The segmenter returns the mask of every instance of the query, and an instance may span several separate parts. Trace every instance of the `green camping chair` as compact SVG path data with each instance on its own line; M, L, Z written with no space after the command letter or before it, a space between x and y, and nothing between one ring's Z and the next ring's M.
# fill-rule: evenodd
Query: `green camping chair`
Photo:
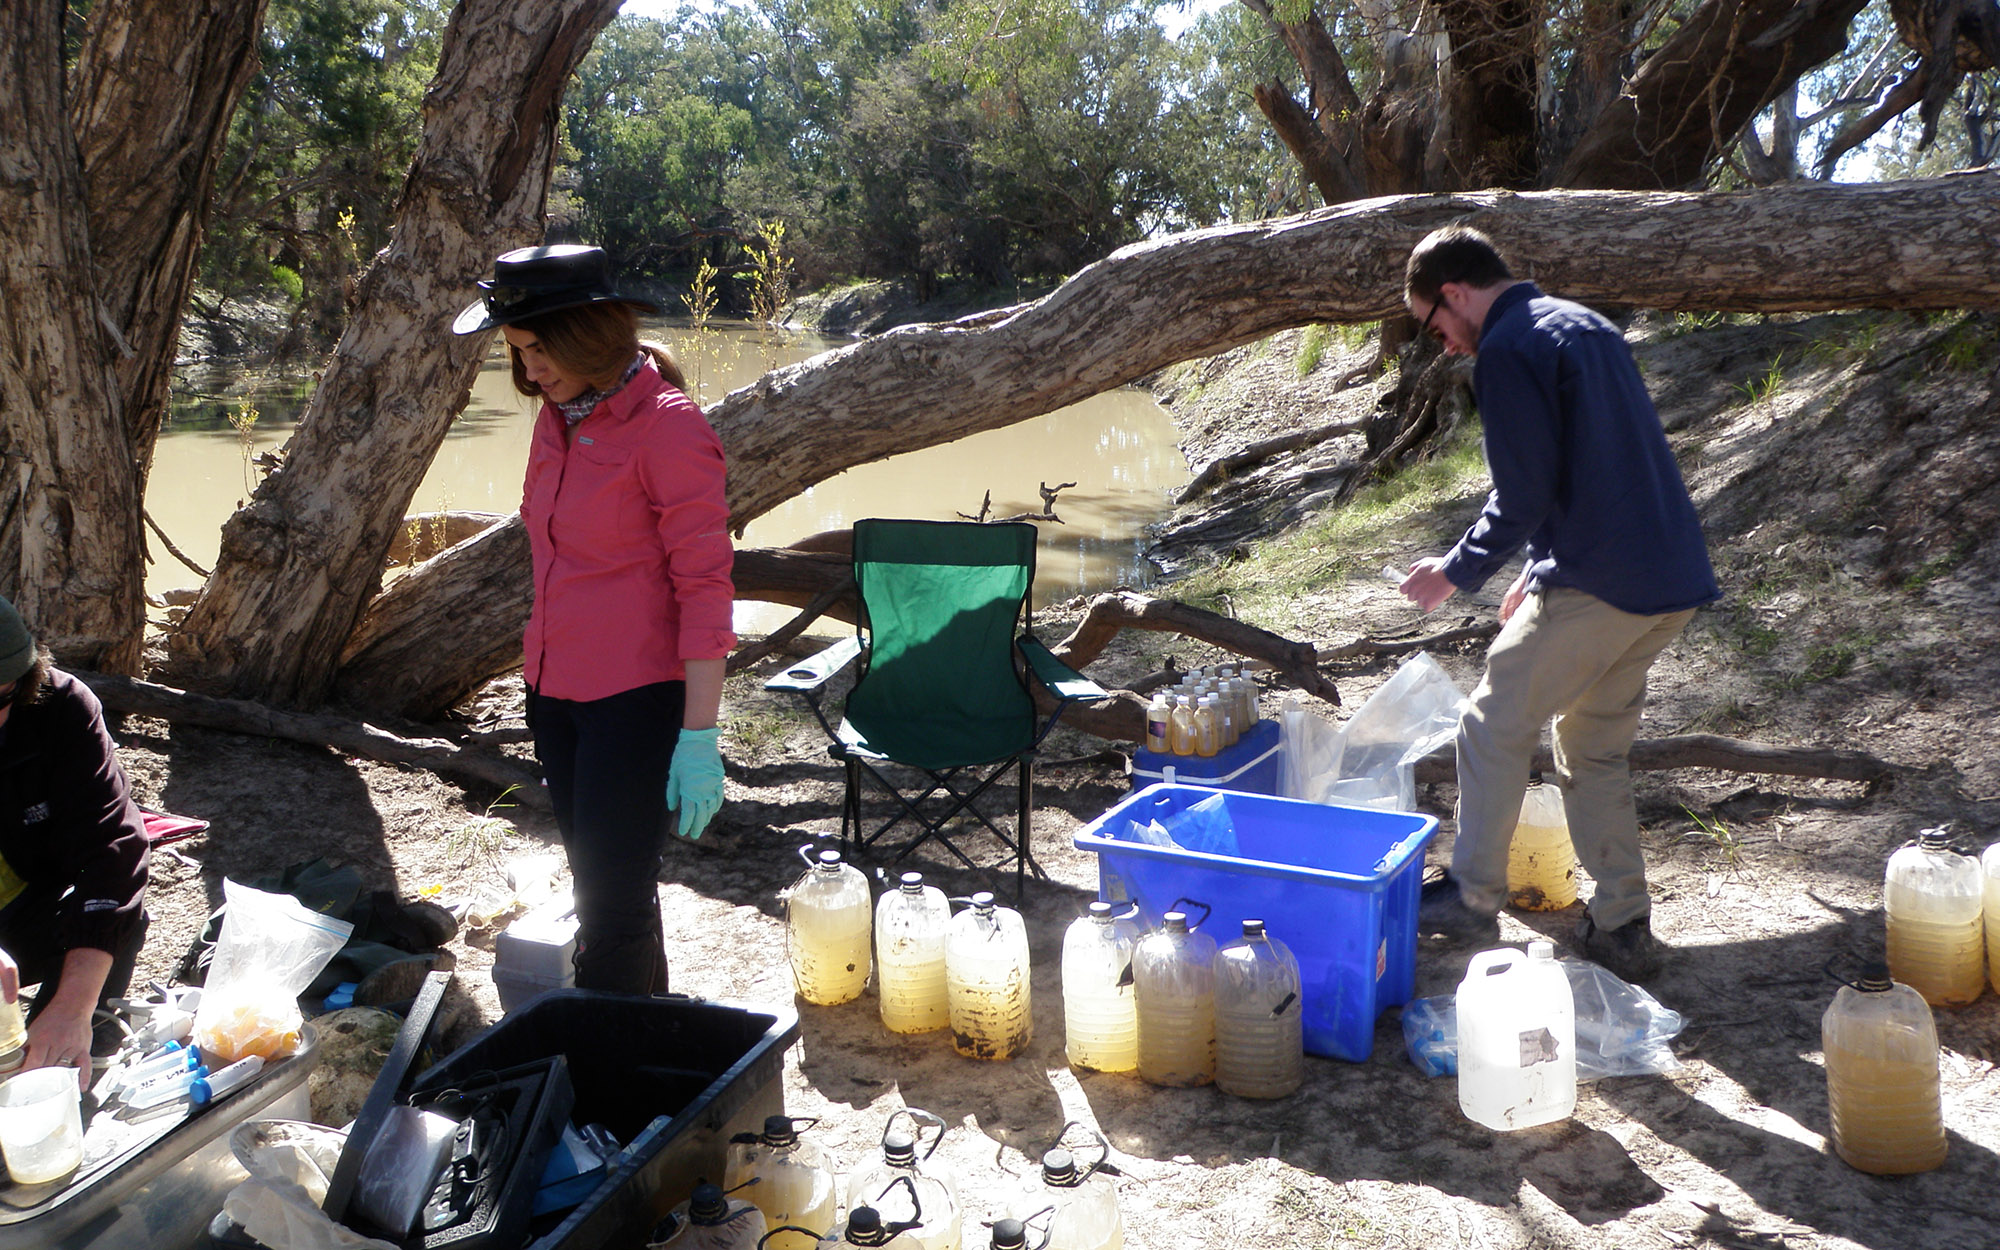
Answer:
M829 753L846 766L842 845L867 851L908 820L920 830L889 858L900 859L932 839L972 869L1015 867L1017 898L1030 868L1045 878L1031 848L1032 757L1069 703L1107 697L1103 690L1062 663L1029 633L1037 530L1025 522L991 524L871 519L853 526L853 570L861 609L858 634L769 680L766 688L803 694L830 737ZM1012 835L974 805L1012 769L1018 773L1018 807ZM825 683L859 655L863 664L836 726L821 705ZM872 832L864 832L860 802L864 778L891 796L895 813ZM995 863L981 865L954 840L983 831L999 840L1006 853ZM1022 663L1057 702L1053 714L1041 722L1024 679ZM919 771L914 797L884 775L891 763ZM961 815L970 819L955 830L946 826Z

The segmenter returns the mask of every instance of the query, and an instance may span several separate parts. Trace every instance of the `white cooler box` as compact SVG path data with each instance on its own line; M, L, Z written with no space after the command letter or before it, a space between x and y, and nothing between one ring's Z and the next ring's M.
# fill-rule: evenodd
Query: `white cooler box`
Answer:
M492 976L503 1010L510 1013L548 990L574 986L573 956L575 951L578 926L571 897L566 890L518 918L497 936Z

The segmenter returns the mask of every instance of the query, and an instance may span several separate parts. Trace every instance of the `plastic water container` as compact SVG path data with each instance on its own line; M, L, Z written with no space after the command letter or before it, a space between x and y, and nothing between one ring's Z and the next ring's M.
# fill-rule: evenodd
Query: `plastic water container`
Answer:
M1521 813L1510 846L1508 864L1508 893L1511 906L1532 911L1561 910L1577 900L1576 875L1577 863L1559 787L1542 782L1538 774L1525 793Z
M1983 884L1983 922L1986 944L1989 983L2000 993L2000 842L1986 848L1981 857Z
M743 1199L725 1196L719 1187L709 1183L698 1184L691 1198L675 1207L654 1230L646 1245L648 1250L754 1250L764 1238L766 1227L764 1216L755 1205Z
M973 894L970 907L952 918L947 943L947 980L950 1022L956 1052L969 1058L1009 1060L1026 1048L1032 1039L1029 951L1023 919L1018 911L996 905L992 893Z
M1245 919L1241 937L1220 948L1214 960L1216 1060L1216 1085L1229 1094L1247 1098L1282 1098L1295 1092L1304 1081L1301 990L1298 963L1286 946L1268 935L1261 919Z
M1916 843L1899 849L1890 857L1885 876L1884 896L1887 921L1887 963L1894 979L1913 988L1932 1006L1957 1006L1975 1001L1985 985L1983 908L1984 884L1978 861L1950 850L1946 827L1923 830Z
M1891 982L1887 964L1875 963L1864 970L1861 980L1838 991L1823 1018L1822 1033L1833 1143L1837 1155L1860 1171L1884 1175L1922 1172L1942 1165L1948 1146L1942 1122L1937 1038L1931 1008L1914 988Z
M1215 1037L1215 944L1212 938L1190 929L1185 912L1171 911L1165 914L1161 929L1143 939L1136 947L1133 964L1138 1024L1138 1074L1148 1083L1164 1086L1194 1086L1212 1083L1216 1072Z
M892 1033L913 1034L943 1029L949 1022L945 945L950 921L949 903L941 890L924 884L920 872L902 873L898 889L885 893L876 904L874 927L877 985L882 1023Z
M0 1083L0 1152L12 1181L21 1186L52 1182L76 1170L83 1158L83 1137L77 1072L66 1067L46 1067L18 1073Z
M1040 1244L1044 1250L1122 1250L1123 1226L1113 1179L1102 1169L1110 1148L1099 1134L1100 1155L1094 1163L1079 1167L1072 1152L1059 1147L1045 1153L1040 1171L1030 1179L1012 1205L1009 1215L1026 1226L1028 1240L1034 1244L1036 1230L1046 1230Z
M852 1174L847 1184L846 1205L850 1211L866 1206L876 1210L885 1224L908 1225L904 1233L925 1250L961 1250L962 1216L955 1177L942 1164L931 1161L946 1127L942 1118L911 1107L894 1112L886 1122L879 1155ZM919 1153L920 1129L926 1123L936 1130L926 1149ZM896 1120L907 1115L914 1123L911 1131L896 1129Z
M823 850L814 858L810 844L799 851L811 867L786 893L789 956L798 995L811 1003L833 1006L859 997L869 978L872 911L867 878L857 869L844 863L838 851Z
M884 1248L891 1250L917 1250L918 1243L909 1232L901 1230L894 1221L888 1220L873 1208L864 1206L855 1209L840 1223L818 1242L818 1246L826 1250L849 1246Z
M796 1119L781 1115L767 1117L761 1134L731 1142L727 1152L723 1189L731 1192L740 1191L760 1209L769 1230L763 1242L774 1250L812 1250L835 1224L837 1195L833 1172L827 1167L817 1147L799 1138Z
M1481 952L1472 957L1456 995L1460 1106L1469 1119L1499 1132L1556 1122L1571 1115L1576 1101L1576 1062L1573 997L1568 978L1555 960L1551 942L1530 942L1527 954L1508 948Z
M1139 935L1137 924L1117 916L1113 905L1099 901L1089 904L1088 914L1073 921L1065 934L1061 967L1065 1021L1066 1056L1072 1067L1105 1072L1127 1072L1137 1067L1137 1003L1132 977L1132 958Z

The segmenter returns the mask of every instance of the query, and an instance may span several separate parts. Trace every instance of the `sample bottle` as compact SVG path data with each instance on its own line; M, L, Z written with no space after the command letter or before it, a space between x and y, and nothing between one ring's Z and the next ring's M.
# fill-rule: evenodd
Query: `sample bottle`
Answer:
M1954 1006L1973 1002L1984 988L1983 880L1978 861L1950 850L1946 826L1923 830L1917 841L1898 850L1888 860L1884 891L1887 926L1887 962L1894 979L1915 989L1932 1006Z
M1290 950L1267 934L1262 919L1245 919L1240 938L1222 947L1215 956L1216 1085L1229 1094L1249 1098L1279 1098L1295 1093L1304 1076L1300 969Z
M1120 1250L1123 1243L1123 1226L1113 1179L1102 1170L1103 1156L1095 1164L1079 1169L1071 1151L1058 1147L1045 1153L1040 1171L1026 1183L1010 1214L1029 1228L1048 1228L1043 1250ZM1108 1156L1108 1146L1099 1135L1100 1145Z
M1459 1099L1462 1111L1473 1121L1500 1132L1563 1120L1573 1112L1576 1097L1574 1002L1568 977L1554 959L1553 945L1545 941L1530 942L1526 956L1511 947L1474 954L1456 994Z
M1188 694L1182 693L1175 696L1170 721L1170 750L1173 755L1189 756L1195 754L1197 735L1195 711Z
M1112 903L1091 902L1087 914L1072 922L1065 934L1061 967L1067 1060L1072 1067L1107 1072L1130 1071L1137 1066L1137 1009L1131 962L1138 937L1137 925L1117 917Z
M885 1223L906 1225L905 1234L924 1250L961 1250L962 1218L956 1181L948 1169L931 1159L946 1127L941 1118L917 1109L903 1109L888 1117L879 1155L851 1175L846 1188L846 1207L851 1211L864 1207L874 1208ZM897 1117L906 1115L919 1125L930 1123L937 1133L919 1157L917 1134L895 1128Z
M1942 1122L1938 1047L1932 1011L1917 990L1891 981L1887 964L1871 963L1858 983L1841 988L1823 1017L1822 1034L1833 1144L1837 1154L1857 1170L1886 1176L1936 1169L1946 1159L1947 1141Z
M835 1223L837 1195L834 1175L826 1166L817 1147L799 1138L796 1119L780 1115L767 1117L761 1134L739 1134L728 1147L723 1188L732 1192L740 1190L762 1213L769 1230L763 1242L774 1250L811 1250Z
M1029 952L1024 923L1019 911L996 905L992 893L982 892L971 896L971 907L951 919L947 944L947 976L949 1019L956 1051L968 1057L1001 1060L1013 1058L1032 1041Z
M838 851L823 850L814 859L810 845L800 849L810 868L786 893L788 924L788 953L798 995L813 1004L834 1005L857 999L867 984L870 968L871 902L866 878L857 868L844 864Z
M1983 884L1983 922L1986 945L1989 983L2000 993L2000 842L1986 848L1981 857Z
M1220 726L1216 700L1214 694L1202 694L1198 699L1195 714L1196 739L1195 754L1201 757L1213 757L1220 748Z
M656 1225L646 1245L648 1250L754 1250L764 1238L767 1227L763 1213L752 1203L741 1198L726 1196L718 1185L704 1182L696 1186L690 1199L679 1204Z
M876 905L874 929L880 1014L884 1027L895 1033L922 1033L946 1027L949 1022L945 947L950 918L949 904L941 889L924 885L920 872L902 873L897 890L884 893Z
M0 1075L20 1068L25 1057L26 1032L22 1013L18 998L0 1001Z
M1545 783L1537 771L1525 794L1508 856L1508 892L1510 905L1526 910L1560 910L1577 901L1576 860L1559 787Z
M1185 912L1167 911L1161 929L1143 939L1136 947L1133 964L1138 1031L1138 1074L1148 1083L1165 1086L1192 1086L1212 1083L1215 1076L1214 960L1216 948L1214 940L1189 928Z
M847 1246L884 1248L891 1250L917 1250L918 1243L909 1232L901 1230L894 1221L887 1220L873 1208L862 1206L852 1210L847 1219L834 1227L817 1245L824 1250Z
M1172 711L1166 694L1162 692L1155 694L1148 705L1147 718L1146 749L1156 754L1167 754L1171 748L1171 719Z

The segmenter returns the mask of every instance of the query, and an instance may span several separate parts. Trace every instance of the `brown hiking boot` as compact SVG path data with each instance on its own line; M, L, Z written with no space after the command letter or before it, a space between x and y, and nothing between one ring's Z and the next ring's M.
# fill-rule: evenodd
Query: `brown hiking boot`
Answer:
M1572 943L1580 956L1605 968L1629 983L1639 984L1657 977L1664 969L1668 949L1651 933L1649 916L1640 917L1614 929L1601 929L1587 913L1579 923Z

